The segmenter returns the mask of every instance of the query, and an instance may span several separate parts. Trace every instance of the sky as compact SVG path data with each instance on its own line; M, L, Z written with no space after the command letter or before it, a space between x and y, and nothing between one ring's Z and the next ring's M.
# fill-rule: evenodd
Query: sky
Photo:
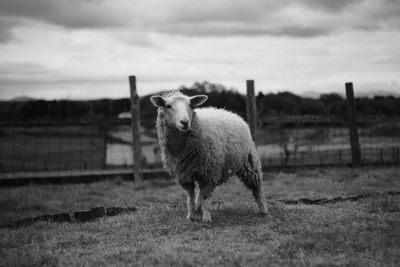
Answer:
M19 96L49 99L84 99L129 97L128 75L136 75L139 95L149 94L160 90L173 89L199 82L207 81L235 88L244 93L247 79L255 80L256 91L269 92L289 91L297 94L326 93L330 92L343 93L345 82L353 82L356 94L380 91L400 94L400 0L193 0L0 0L0 99L9 99Z

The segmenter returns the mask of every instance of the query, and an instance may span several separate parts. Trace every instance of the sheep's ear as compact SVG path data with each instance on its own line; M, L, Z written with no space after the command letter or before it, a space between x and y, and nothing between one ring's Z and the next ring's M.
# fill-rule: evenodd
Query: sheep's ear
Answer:
M165 100L162 96L156 95L157 96L152 96L150 99L154 106L157 107L164 107L165 105Z
M194 107L197 107L201 105L207 101L208 97L205 95L196 95L198 96L194 96L190 98L190 105Z

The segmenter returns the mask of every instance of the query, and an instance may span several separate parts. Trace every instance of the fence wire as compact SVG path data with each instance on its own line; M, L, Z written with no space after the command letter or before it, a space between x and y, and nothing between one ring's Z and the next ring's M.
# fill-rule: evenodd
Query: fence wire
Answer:
M313 116L272 116L270 117L258 118L259 123L256 140L259 153L264 166L291 166L314 165L331 165L352 164L352 158L348 124L345 118L335 117ZM399 162L400 133L400 121L398 117L387 117L371 116L358 118L359 140L362 163L395 163Z
M15 176L33 175L37 174L41 177L63 175L63 176L117 169L133 169L132 133L129 120L125 119L121 120L116 119L95 123L86 123L70 121L67 123L50 121L33 122L21 124L16 124L12 122L4 123L0 126L0 178L5 177L9 178ZM143 168L161 168L161 161L160 150L154 126L149 128L141 127L142 164ZM148 122L147 125L156 124Z
M358 121L359 139L361 154L361 158L362 162L366 163L370 162L385 163L400 162L400 118L397 116L371 116L366 118L361 117Z
M55 122L26 123L18 125L11 122L1 125L0 132L0 177L17 177L24 173L34 174L39 173L43 176L53 176L62 171L64 175L71 175L88 172L99 172L118 169L124 170L133 169L132 135L129 119L116 119L99 123L63 122ZM256 144L263 166L267 167L352 164L352 159L348 125L346 119L335 117L313 116L272 116L258 118ZM398 116L372 116L357 118L362 163L400 163L400 120ZM147 127L141 127L142 165L145 169L162 168L160 152L155 125L155 118L141 122Z

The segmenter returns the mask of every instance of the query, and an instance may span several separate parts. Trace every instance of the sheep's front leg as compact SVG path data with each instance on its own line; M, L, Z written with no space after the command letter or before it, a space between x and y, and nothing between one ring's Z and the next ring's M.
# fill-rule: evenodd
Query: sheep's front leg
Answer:
M202 218L203 222L210 222L211 220L210 210L211 208L211 200L210 200L213 189L213 187L207 186L200 186L200 190L199 194L200 202L202 213Z
M197 213L201 213L201 202L200 191L198 191L196 195L195 204L195 212Z
M190 183L182 185L185 190L186 190L188 194L187 199L187 209L188 211L186 219L189 220L190 220L194 219L195 207L195 187L193 183Z

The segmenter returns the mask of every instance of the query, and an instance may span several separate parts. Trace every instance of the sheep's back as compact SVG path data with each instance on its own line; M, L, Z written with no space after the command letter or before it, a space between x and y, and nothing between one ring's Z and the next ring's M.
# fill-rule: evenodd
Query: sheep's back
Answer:
M248 154L254 145L248 125L241 117L229 111L213 108L202 108L196 109L196 113L201 132L199 132L200 138L206 143L211 143L215 150L215 154L219 157L222 157L227 168L231 168L231 165L235 166L239 165L247 159Z
M201 109L196 109L196 113L198 120L199 125L204 129L208 129L208 134L218 136L223 136L232 134L239 133L241 137L251 140L251 136L249 128L247 124L240 116L229 111L223 109L209 108L199 108Z

